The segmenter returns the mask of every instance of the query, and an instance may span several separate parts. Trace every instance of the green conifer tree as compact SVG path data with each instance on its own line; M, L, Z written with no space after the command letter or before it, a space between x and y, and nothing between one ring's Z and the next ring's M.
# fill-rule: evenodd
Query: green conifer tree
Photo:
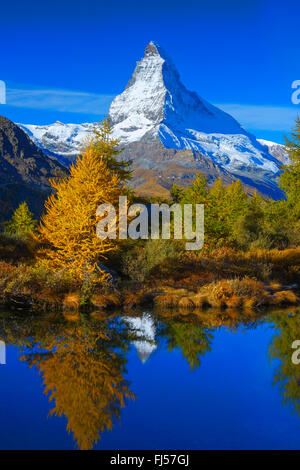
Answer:
M15 211L11 219L6 223L4 228L4 232L10 235L22 236L26 236L30 233L34 232L37 226L37 221L33 219L33 215L29 209L26 202L22 202L19 206Z
M285 138L285 144L290 161L287 165L283 166L283 172L280 177L280 187L285 191L290 214L294 220L300 220L300 117L297 116L295 128L292 129L290 136Z
M130 171L131 160L127 161L118 158L122 150L119 145L121 141L112 138L112 129L110 121L107 117L99 127L95 127L93 131L93 144L94 148L97 152L101 158L103 158L108 168L114 172L119 177L120 181L125 183L131 179L131 169Z

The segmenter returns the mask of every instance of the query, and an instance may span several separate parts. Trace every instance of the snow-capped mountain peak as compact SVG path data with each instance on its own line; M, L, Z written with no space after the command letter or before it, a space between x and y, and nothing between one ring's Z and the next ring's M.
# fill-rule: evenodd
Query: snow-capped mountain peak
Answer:
M205 171L211 181L221 174L227 181L239 177L246 185L256 187L264 193L280 197L276 179L279 173L282 148L272 146L258 140L244 129L233 117L205 100L196 93L187 89L182 82L179 74L173 62L163 48L152 40L146 47L143 58L137 62L132 76L123 92L115 97L110 107L109 116L113 126L113 137L118 138L124 150L123 155L133 161L133 168L142 184L146 183L146 175L164 180L164 187L168 188L173 180L184 183L191 179L195 173ZM91 133L95 124L91 123L81 124L64 124L57 122L48 126L22 125L30 136L45 152L70 158L77 154L86 135Z
M261 171L276 174L279 168L277 160L253 136L243 129L233 117L203 99L194 92L188 90L183 84L174 64L163 49L156 43L152 41L147 45L143 58L137 62L134 72L124 91L114 99L110 106L109 115L113 125L115 137L119 138L122 144L129 144L140 141L149 143L161 142L166 149L186 149L194 151L196 160L198 154L211 158L214 162L229 171L234 172L238 175L243 175L256 167Z
M133 74L124 91L114 99L110 107L109 115L115 128L115 133L123 142L131 142L146 137L151 140L158 132L164 145L179 148L186 148L187 143L173 137L170 143L170 133L167 128L180 133L188 133L192 139L195 139L191 130L196 130L206 133L216 133L245 134L245 132L234 118L202 99L194 92L189 91L182 83L179 75L172 61L161 47L157 43L151 42L146 47L144 57L137 64Z

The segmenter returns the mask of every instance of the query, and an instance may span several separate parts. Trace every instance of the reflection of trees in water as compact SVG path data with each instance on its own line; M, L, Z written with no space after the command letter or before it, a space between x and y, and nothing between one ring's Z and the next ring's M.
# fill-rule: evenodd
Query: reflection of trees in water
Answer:
M111 321L93 321L73 323L58 323L43 333L40 328L44 324L34 321L30 326L27 322L23 323L24 336L22 338L22 329L18 323L10 330L7 322L4 328L7 338L13 339L16 333L19 339L16 341L21 348L23 355L20 360L26 361L31 367L36 367L42 377L45 387L45 392L54 406L49 414L60 416L65 415L68 421L67 430L72 433L80 449L87 449L92 448L99 438L99 433L112 429L114 420L120 418L121 409L125 404L126 399L134 397L123 376L126 362L125 354L127 347L126 330L116 319Z
M183 357L188 363L191 370L193 370L200 366L201 361L201 357L204 357L206 353L211 351L214 335L214 331L221 326L224 326L232 332L234 332L241 328L254 328L258 323L258 319L252 311L251 316L243 315L236 310L223 312L214 310L209 313L200 312L196 314L187 315L173 314L170 315L169 311L163 312L163 321L160 334L166 338L168 350L180 349Z
M212 348L213 334L218 327L224 326L232 332L242 328L253 328L260 320L252 313L248 316L229 310L225 312L210 312L187 315L166 311L154 316L146 313L119 317L113 314L109 318L105 312L87 318L78 315L68 316L69 322L60 315L52 315L40 317L30 317L6 315L0 318L0 337L8 344L18 345L22 354L21 359L39 371L45 386L45 392L54 406L49 414L60 416L65 415L68 421L67 428L73 435L79 448L84 449L92 448L104 431L112 429L114 421L120 419L122 408L128 399L134 398L128 383L124 378L127 351L131 341L137 348L142 361L156 348L159 335L165 339L169 350L180 349L191 370L199 367L201 358Z
M205 355L209 351L211 350L211 344L213 337L212 331L200 325L194 324L194 322L189 323L186 318L182 321L169 321L162 330L162 335L166 337L167 345L169 351L179 348L181 351L182 355L189 365L191 370L192 370L200 366L200 357Z
M273 313L269 318L277 332L273 338L269 350L269 356L271 360L276 359L280 361L279 366L275 369L274 378L274 384L278 386L282 396L284 404L292 406L295 411L300 415L300 365L296 365L292 363L292 355L294 351L292 348L292 343L296 340L300 339L300 309L298 308L290 313L286 312L282 313Z

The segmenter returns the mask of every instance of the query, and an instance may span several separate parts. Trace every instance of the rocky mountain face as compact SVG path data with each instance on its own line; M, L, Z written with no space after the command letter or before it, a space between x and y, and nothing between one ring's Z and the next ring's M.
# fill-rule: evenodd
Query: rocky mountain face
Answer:
M47 156L39 149L22 129L11 121L1 116L0 117L0 201L1 205L0 220L6 219L19 204L21 202L26 199L34 212L39 213L44 199L50 191L49 178L61 175L65 172L65 167L60 164L55 158L51 158Z
M219 176L228 181L240 178L249 188L257 188L260 192L276 198L282 196L276 184L281 162L285 157L282 146L258 140L244 129L240 125L234 118L206 101L195 93L186 89L172 61L158 44L150 42L146 48L144 56L136 65L134 72L124 91L113 100L110 107L109 116L113 126L114 137L119 138L124 151L122 156L133 160L134 176L133 183L137 190L146 194L151 193L151 187L164 193L174 181L184 185L198 172L207 174L211 182ZM89 123L80 125L56 123L48 126L23 125L24 130L30 135L34 142L50 154L55 154L72 159L80 149L80 144L86 135L90 133L95 124Z
M267 147L269 153L279 161L285 165L289 163L289 158L286 150L284 145L283 145L269 141L262 139L257 139L263 146Z

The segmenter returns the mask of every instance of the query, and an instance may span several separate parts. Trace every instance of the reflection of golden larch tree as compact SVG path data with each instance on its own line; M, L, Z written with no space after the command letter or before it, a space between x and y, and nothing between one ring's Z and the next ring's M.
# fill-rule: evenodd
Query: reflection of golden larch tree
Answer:
M107 430L111 430L113 426L113 421L120 418L121 409L125 404L126 399L134 398L123 375L124 369L124 358L110 347L106 329L95 331L77 326L73 326L60 337L46 347L47 353L31 355L30 366L36 366L42 376L45 386L45 393L50 394L49 399L55 402L54 408L50 411L51 415L66 416L68 421L67 430L72 433L80 449L91 449L97 442L100 434Z

